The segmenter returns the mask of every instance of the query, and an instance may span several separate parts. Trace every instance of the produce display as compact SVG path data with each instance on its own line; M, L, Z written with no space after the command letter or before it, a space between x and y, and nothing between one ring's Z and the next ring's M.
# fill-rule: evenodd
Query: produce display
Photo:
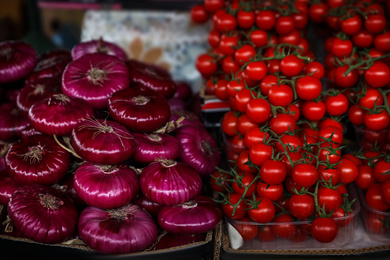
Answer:
M0 115L0 203L5 207L8 218L2 235L18 238L26 238L43 244L56 244L78 239L94 251L105 254L121 254L172 247L204 240L208 232L213 230L222 219L222 212L216 203L208 197L204 185L221 161L219 146L196 113L189 110L193 94L189 83L174 81L166 70L156 66L129 59L116 44L101 39L77 44L71 51L55 50L39 55L27 42L9 41L0 44L0 88L1 92Z
M321 243L330 243L343 234L343 230L354 230L355 217L359 208L359 200L351 192L355 186L364 189L365 201L375 209L387 213L390 204L386 197L389 192L388 178L390 169L388 150L390 139L389 125L390 121L389 93L390 73L388 55L390 44L388 14L390 10L389 1L373 0L353 1L337 0L315 1L238 1L206 0L193 8L191 14L194 22L203 23L209 21L213 24L208 38L210 49L197 57L196 66L204 80L206 93L229 103L230 109L220 121L228 165L217 169L212 175L211 184L217 195L226 220L235 227L244 241L258 240L264 243L275 240L292 242L312 240ZM381 220L376 218L377 231L387 233L389 221L382 216ZM319 43L326 52L317 51Z

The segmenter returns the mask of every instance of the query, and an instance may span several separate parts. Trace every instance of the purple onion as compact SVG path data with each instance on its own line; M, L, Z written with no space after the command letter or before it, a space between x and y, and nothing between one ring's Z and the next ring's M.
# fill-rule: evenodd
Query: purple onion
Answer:
M127 55L122 48L117 45L117 44L105 41L102 39L98 39L100 40L94 40L82 42L74 46L71 52L71 53L73 60L75 60L85 55L85 54L96 53L102 53L114 56L118 58L123 61L127 61Z

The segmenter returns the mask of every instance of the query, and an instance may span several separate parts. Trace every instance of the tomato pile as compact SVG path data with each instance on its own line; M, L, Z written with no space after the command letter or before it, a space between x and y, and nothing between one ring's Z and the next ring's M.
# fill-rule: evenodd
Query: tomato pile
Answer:
M388 162L386 155L389 129L388 87L390 82L389 64L386 52L390 41L386 39L388 24L385 15L389 8L385 1L297 1L238 1L204 0L202 4L193 8L192 16L194 21L201 23L211 20L212 28L208 37L210 48L206 53L199 55L195 65L204 79L206 93L228 102L231 109L222 117L221 124L229 167L216 170L212 176L211 186L218 194L218 200L226 217L235 220L236 227L246 241L257 238L264 242L280 238L295 241L302 241L312 236L318 241L326 243L334 240L339 230L351 222L348 217L353 211L354 199L350 196L348 187L361 180L361 166L375 149L372 145L376 141L382 150L370 167L381 161ZM361 151L346 152L344 134L355 131L352 126L356 126L356 132L361 129L367 137L369 145L363 145ZM326 51L323 64L309 44L319 40L316 35L307 34L308 25L318 29L325 27L328 37L323 44ZM305 225L296 225L297 221L308 221ZM281 222L285 225L260 225Z
M100 39L79 43L71 51L53 50L39 56L28 42L8 41L0 43L0 89L2 93L0 104L0 203L7 211L9 219L1 229L1 234L26 238L39 243L52 244L61 243L70 239L78 239L93 250L106 254L128 253L177 246L204 240L208 231L212 231L222 218L222 212L215 202L206 196L203 185L220 161L220 152L216 142L198 117L190 108L193 93L190 84L174 80L168 71L157 66L126 58L126 53L117 45Z

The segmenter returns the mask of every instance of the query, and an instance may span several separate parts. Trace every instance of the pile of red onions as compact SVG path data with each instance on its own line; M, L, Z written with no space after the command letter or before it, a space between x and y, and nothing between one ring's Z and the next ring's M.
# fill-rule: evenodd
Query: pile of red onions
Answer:
M78 44L70 51L61 50L51 51L38 56L30 45L22 42L0 42L0 90L2 94L0 101L0 203L7 207L7 211L16 231L13 233L40 243L59 243L71 238L79 238L93 250L106 254L118 254L157 249L199 241L220 222L222 215L216 203L207 197L203 186L220 162L220 154L217 144L202 123L198 115L189 109L193 91L188 83L175 81L165 69L128 58L119 46L101 39ZM165 241L170 238L183 239L172 244Z

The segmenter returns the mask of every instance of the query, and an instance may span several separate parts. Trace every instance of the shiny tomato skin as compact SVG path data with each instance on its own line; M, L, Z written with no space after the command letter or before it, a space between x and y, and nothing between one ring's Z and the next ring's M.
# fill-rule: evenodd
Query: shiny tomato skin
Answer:
M306 77L302 77L297 80L295 86L298 97L304 100L312 100L318 98L321 93L322 89L322 85L321 81L317 78L313 76L304 76Z
M258 226L254 224L250 218L246 216L245 217L241 219L237 219L237 221L233 223L233 225L238 232L239 232L241 236L244 241L248 241L252 240L257 237L258 231Z
M247 208L245 201L241 199L241 195L234 193L233 193L229 195L228 199L230 203L222 204L222 210L225 215L226 216L232 219L241 219L247 215L246 207ZM234 209L233 205L238 205L234 211Z
M366 190L365 199L367 204L372 208L379 211L385 211L389 209L390 209L390 204L385 201L384 198L381 186L383 185L380 183L374 183Z
M253 209L248 208L248 214L251 219L255 222L260 223L267 223L271 221L275 216L275 207L273 203L270 199L264 197L256 196L256 200L258 204L257 207L251 208Z
M322 243L327 243L333 241L336 237L338 233L338 227L336 222L331 218L317 217L317 218L313 220L311 227L311 232L314 238L318 241Z
M300 220L304 220L312 216L315 211L314 199L312 195L306 193L302 195L298 194L294 194L290 197L289 202L289 208L290 214L294 217L299 219Z

